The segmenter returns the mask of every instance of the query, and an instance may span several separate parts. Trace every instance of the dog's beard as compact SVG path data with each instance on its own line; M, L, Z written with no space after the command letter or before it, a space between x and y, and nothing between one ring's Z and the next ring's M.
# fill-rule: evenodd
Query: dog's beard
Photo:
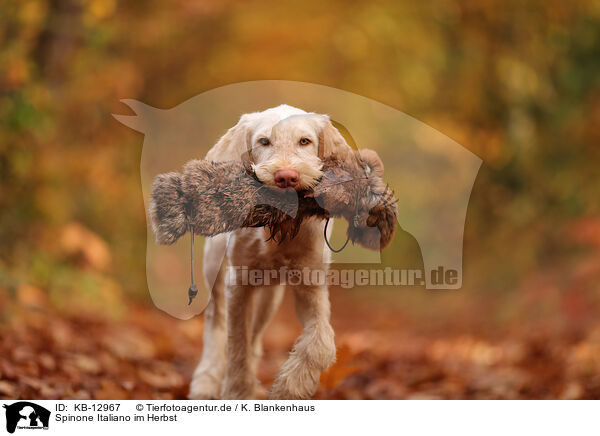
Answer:
M277 160L270 160L252 165L252 169L258 180L262 183L268 186L277 186L274 179L275 172L282 169L292 169L298 172L299 176L298 184L293 188L297 191L302 191L309 190L317 184L323 174L321 170L322 165L319 159L315 157L315 159L309 162L299 159L284 162Z

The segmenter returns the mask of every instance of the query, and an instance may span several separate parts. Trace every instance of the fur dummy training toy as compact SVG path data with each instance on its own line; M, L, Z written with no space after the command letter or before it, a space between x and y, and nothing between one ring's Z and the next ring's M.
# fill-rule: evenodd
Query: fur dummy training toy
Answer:
M149 212L158 244L173 244L189 230L191 234L190 258L191 262L191 285L188 291L189 305L198 292L193 273L193 245L195 233L211 236L245 227L265 227L269 229L271 239L281 242L297 235L303 220L309 217L318 217L327 220L324 232L324 239L330 249L336 252L343 250L349 240L372 250L383 250L392 240L397 224L397 205L392 192L383 180L383 164L375 151L365 149L355 153L355 160L350 163L331 158L325 160L322 168L323 174L319 182L309 190L297 191L266 186L260 182L249 165L241 162L212 162L204 160L193 160L184 165L182 173L172 172L156 176L153 184ZM345 218L349 223L346 243L338 250L332 248L327 239L326 233L328 221L331 216Z
M296 235L303 220L312 216L328 219L332 217L344 217L349 223L347 234L349 240L369 249L383 250L393 238L397 223L397 205L392 192L383 180L383 164L375 151L364 149L355 153L355 162L342 162L333 158L326 159L323 164L323 176L311 190L297 191L266 186L257 179L250 166L241 162L212 162L204 160L193 160L184 165L182 173L172 172L156 176L153 185L149 212L158 244L173 244L189 230L205 236L211 236L245 227L265 227L269 229L271 239L281 242Z

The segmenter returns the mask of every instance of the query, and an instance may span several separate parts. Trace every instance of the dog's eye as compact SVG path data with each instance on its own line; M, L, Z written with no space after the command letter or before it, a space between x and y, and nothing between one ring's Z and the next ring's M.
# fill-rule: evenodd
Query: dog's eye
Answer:
M258 141L261 145L266 146L267 146L271 144L269 139L265 137L261 137L263 138L258 139Z
M300 145L309 145L311 142L311 140L307 138L301 138L299 142Z

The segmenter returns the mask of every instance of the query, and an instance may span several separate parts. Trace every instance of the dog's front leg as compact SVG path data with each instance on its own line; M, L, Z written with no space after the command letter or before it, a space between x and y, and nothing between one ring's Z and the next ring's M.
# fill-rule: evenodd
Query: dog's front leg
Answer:
M251 311L250 298L254 288L250 286L234 285L228 285L226 290L227 302L227 329L228 333L227 346L227 359L225 376L221 395L222 399L251 399L254 388L254 380L249 363L249 336L248 327Z
M273 317L282 300L284 292L284 287L280 285L266 287L256 290L253 296L253 313L250 334L249 368L255 383L254 395L255 399L263 399L267 397L267 392L263 387L257 377L258 368L263 352L262 338L268 324Z
M269 396L272 399L308 399L313 396L317 388L321 373L335 361L336 353L333 330L330 324L330 306L327 286L299 286L294 289L296 301L296 312L303 326L303 331L296 341L288 359L282 367L274 383Z
M223 280L219 280L213 290L213 294L205 313L202 357L194 373L190 387L189 399L215 399L219 398L221 387L221 383L224 375L226 362L226 343L227 339L226 326L226 305L225 292Z
M194 373L190 387L189 399L215 399L219 398L222 386L222 381L225 373L226 359L226 345L227 337L226 324L225 265L223 261L228 239L224 234L211 238L207 238L204 249L203 269L205 278L214 276L214 283L212 289L212 297L205 312L204 319L203 350L201 359Z

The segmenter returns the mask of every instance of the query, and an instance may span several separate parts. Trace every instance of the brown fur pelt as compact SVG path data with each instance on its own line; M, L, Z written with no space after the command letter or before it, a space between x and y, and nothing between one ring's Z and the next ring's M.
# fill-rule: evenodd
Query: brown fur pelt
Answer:
M267 227L273 240L281 241L295 237L304 218L315 216L325 219L331 217L344 217L349 223L347 233L350 240L370 249L380 250L386 247L392 239L397 225L397 205L392 192L383 180L383 165L377 154L371 150L360 150L354 162L349 163L327 158L323 164L323 175L318 184L310 190L300 191L284 190L264 185L256 177L250 167L240 162L228 162L216 163L203 160L193 160L184 165L182 174L173 172L156 176L153 185L150 208L150 215L158 244L173 244L193 226L194 232L206 236L211 236L245 227Z

